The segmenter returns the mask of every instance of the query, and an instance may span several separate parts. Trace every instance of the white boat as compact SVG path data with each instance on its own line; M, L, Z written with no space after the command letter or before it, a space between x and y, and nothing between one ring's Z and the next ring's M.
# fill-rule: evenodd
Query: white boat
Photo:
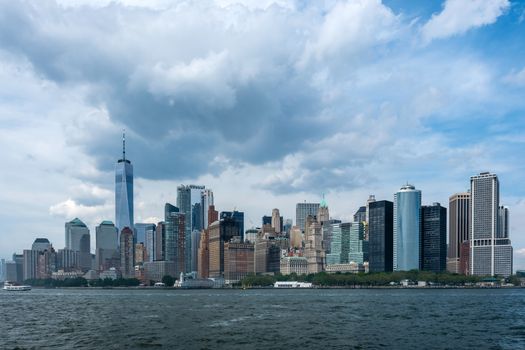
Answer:
M154 284L154 287L158 287L163 288L161 287L166 287L165 283L159 282L158 282Z
M16 285L10 282L5 281L4 284L3 290L8 291L27 291L31 290L31 286L27 285Z
M274 288L312 288L312 283L305 282L291 281L279 281L274 283Z

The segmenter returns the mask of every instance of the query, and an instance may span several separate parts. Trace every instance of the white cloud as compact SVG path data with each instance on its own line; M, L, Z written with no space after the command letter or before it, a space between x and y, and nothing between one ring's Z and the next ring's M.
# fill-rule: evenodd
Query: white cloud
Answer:
M429 42L436 39L444 38L463 33L471 29L494 23L510 6L509 0L447 0L444 4L442 12L433 15L431 19L422 27L422 35L424 42Z
M524 68L518 71L513 70L510 73L503 77L503 81L506 83L513 85L520 86L525 86L525 66Z

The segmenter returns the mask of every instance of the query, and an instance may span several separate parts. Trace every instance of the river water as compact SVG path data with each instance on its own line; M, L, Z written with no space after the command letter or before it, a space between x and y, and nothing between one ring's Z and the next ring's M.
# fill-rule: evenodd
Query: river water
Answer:
M525 289L395 289L215 290L58 289L53 290L35 289L29 292L0 292L0 349L126 349L155 348L180 349L437 349L525 349Z

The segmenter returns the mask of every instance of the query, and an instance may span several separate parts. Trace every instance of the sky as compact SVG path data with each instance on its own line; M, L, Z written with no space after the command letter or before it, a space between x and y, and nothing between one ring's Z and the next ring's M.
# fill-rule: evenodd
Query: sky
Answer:
M218 210L244 210L246 228L259 225L262 217L278 207L284 217L295 219L295 203L320 200L324 193L332 217L349 220L371 193L378 199L393 200L393 194L407 181L422 191L423 204L438 202L447 207L449 195L469 189L469 177L483 171L495 172L500 179L501 203L509 207L515 269L525 269L525 2L502 0L388 1L370 0L341 1L267 0L152 0L54 0L22 1L0 0L0 258L10 259L12 254L29 248L36 237L48 237L56 249L64 247L64 223L78 216L89 226L94 250L95 226L103 220L114 220L114 170L121 153L121 130L126 129L126 154L135 167L135 222L156 222L162 219L164 202L176 203L176 187L181 184L202 184L213 190Z

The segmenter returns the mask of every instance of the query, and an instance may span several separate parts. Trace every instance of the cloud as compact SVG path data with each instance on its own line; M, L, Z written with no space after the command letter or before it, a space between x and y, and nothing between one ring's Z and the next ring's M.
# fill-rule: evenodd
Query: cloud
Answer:
M525 86L525 68L522 69L518 71L513 70L505 76L503 77L503 81L511 85L521 86Z
M431 19L422 27L421 32L424 42L429 42L435 39L440 39L464 33L471 29L476 28L494 23L510 6L509 0L448 0L444 3L442 12L433 15Z

